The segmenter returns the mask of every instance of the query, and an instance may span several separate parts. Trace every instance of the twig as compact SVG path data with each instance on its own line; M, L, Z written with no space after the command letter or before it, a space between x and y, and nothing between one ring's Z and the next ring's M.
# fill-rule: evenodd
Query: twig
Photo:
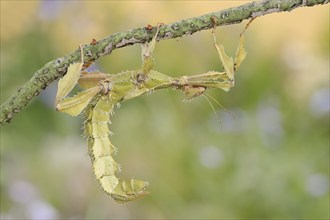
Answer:
M309 7L320 4L325 4L329 2L328 0L263 0L249 3L239 6L207 14L197 17L186 19L170 24L163 25L160 30L158 40L172 39L192 34L199 31L214 28L212 27L226 25L243 22L243 20L257 17L276 12L290 11L296 8L305 6ZM65 74L68 66L72 63L80 61L80 53L78 48L77 50L63 57L51 61L38 70L29 81L24 84L17 92L1 105L0 122L1 126L7 123L31 101L36 96L52 82ZM84 59L85 63L90 63L95 61L101 57L111 54L113 50L138 43L143 43L151 40L157 28L149 26L134 29L124 32L116 33L98 41L93 40L93 42L84 46Z

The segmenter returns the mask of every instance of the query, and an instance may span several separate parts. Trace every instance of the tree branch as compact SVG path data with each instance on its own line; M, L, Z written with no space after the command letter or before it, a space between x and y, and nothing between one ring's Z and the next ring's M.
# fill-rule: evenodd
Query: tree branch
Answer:
M310 7L315 5L328 3L330 0L262 0L249 3L239 6L207 14L197 17L186 19L170 24L163 25L160 29L158 40L171 39L193 34L198 31L210 29L214 27L242 22L244 20L262 16L268 14L278 12L290 11L296 8L306 6ZM7 123L31 101L36 96L51 83L66 73L67 68L71 63L80 61L80 51L76 50L70 54L52 61L46 64L36 72L31 79L18 89L16 93L1 105L0 122L1 126ZM93 62L100 58L109 54L115 49L124 47L138 43L144 43L151 40L155 33L156 27L143 27L130 30L126 32L116 33L98 41L90 44L84 45L84 59L85 63Z

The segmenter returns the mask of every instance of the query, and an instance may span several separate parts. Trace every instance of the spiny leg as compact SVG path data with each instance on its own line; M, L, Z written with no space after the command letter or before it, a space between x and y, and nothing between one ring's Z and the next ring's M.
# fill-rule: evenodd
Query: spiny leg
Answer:
M244 33L250 25L255 18L252 18L246 25L242 32L240 33L240 37L239 44L237 48L235 59L234 66L234 73L238 69L241 63L245 58L247 54L246 50L244 48L244 37L243 35Z
M230 57L225 53L223 45L217 45L215 31L215 27L212 31L214 45L218 53L221 62L227 75L228 75L229 79L234 80L234 74L241 64L242 62L245 58L247 53L245 49L244 48L244 37L243 35L245 31L249 26L254 19L253 17L247 24L243 30L240 34L239 45L238 43L236 54L234 59Z
M230 57L225 53L223 45L217 45L215 31L215 26L212 31L214 47L215 47L218 53L221 62L226 72L223 73L215 71L211 71L205 74L201 74L198 76L200 85L196 84L198 80L190 80L194 77L182 77L186 85L182 89L185 93L187 98L183 101L189 101L193 98L199 96L204 96L211 106L214 112L215 112L214 108L211 103L208 97L210 98L223 108L221 104L215 99L211 96L203 95L207 88L220 88L227 91L234 85L234 74L237 69L245 58L247 53L244 48L244 39L243 35L245 31L249 26L254 19L253 17L247 24L243 30L240 34L240 38L236 53L235 58ZM216 18L212 17L211 19L214 24L216 23ZM212 78L212 83L208 83L209 79L207 78ZM214 75L218 77L213 78L213 77Z
M158 24L157 26L157 30L154 36L150 42L142 44L142 70L143 74L147 75L153 67L154 63L152 58L152 54L155 48L156 41L159 31L161 24Z
M232 57L230 57L225 53L223 45L218 45L216 40L215 27L212 31L214 47L215 47L218 53L220 60L221 64L222 64L225 71L229 79L234 80L234 62Z
M149 72L151 71L154 65L153 59L152 56L152 52L154 51L157 37L159 32L159 29L162 24L158 24L156 32L152 39L149 43L147 42L143 44L142 45L142 66L141 71L143 72L138 71L132 74L133 83L134 83L137 88L136 89L136 90L140 90L144 87L143 83L147 80ZM143 93L149 89L145 88L144 89L145 91L141 93ZM136 95L133 96L136 97Z

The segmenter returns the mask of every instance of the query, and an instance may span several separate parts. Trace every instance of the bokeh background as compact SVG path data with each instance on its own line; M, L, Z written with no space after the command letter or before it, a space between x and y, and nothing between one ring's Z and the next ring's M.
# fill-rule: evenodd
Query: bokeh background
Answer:
M180 92L171 90L160 91L124 103L112 120L113 142L119 151L115 158L123 167L119 177L133 177L151 181L152 194L140 200L120 206L103 192L93 175L85 141L82 137L82 120L54 111L54 99L58 82L53 83L8 124L1 128L1 146L0 219L50 219L173 218L197 219L215 218L219 219L262 218L329 218L329 5L300 8L291 12L272 14L256 19L246 33L246 45L248 56L237 73L235 87L228 93L217 90L208 91L224 108L213 102L216 115L205 98L199 97L188 103L183 103L184 96ZM160 22L168 23L243 4L249 1L1 1L1 104L8 98L41 67L49 61L69 53L82 43L89 43L93 38L100 39L113 33ZM191 36L158 42L155 53L156 70L173 76L190 75L220 69L221 65L212 44L211 31L202 31ZM140 45L136 45L113 51L111 55L99 60L94 67L102 71L112 73L140 67ZM229 54L234 54L240 32L245 24L238 24L217 28L218 42L222 42Z

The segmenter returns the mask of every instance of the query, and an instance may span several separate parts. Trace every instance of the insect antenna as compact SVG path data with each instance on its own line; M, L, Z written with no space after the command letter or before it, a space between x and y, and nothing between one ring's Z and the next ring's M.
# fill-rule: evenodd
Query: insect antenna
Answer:
M234 113L225 108L219 101L209 94L207 93L205 93L201 95L207 100L207 101L210 105L216 117L220 124L221 124L221 118L219 114L215 109L214 105L212 104L211 100L215 102L220 108L227 112L234 118L235 118L235 117Z
M211 107L213 112L217 119L217 120L221 125L221 119L219 115L219 113L218 115L215 109L214 106L210 100L210 98L214 101L219 105L220 105L221 109L222 108L224 107L214 98L210 95L206 93L202 94L201 96L205 98L205 99L209 104Z

